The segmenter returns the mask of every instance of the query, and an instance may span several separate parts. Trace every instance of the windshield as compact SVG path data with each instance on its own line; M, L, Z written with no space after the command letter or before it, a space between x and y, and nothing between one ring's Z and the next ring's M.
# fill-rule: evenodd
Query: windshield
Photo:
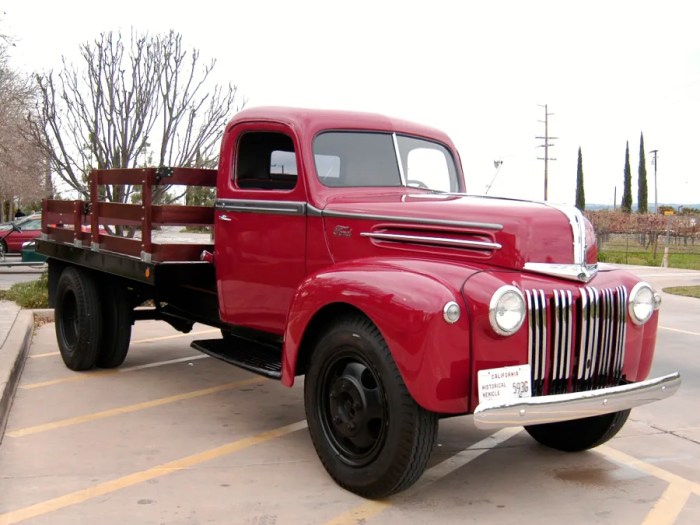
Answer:
M330 187L399 187L406 186L444 192L459 192L459 184L454 161L448 149L439 143L408 136L388 133L366 132L342 132L334 131L320 134L314 141L313 149L317 174L323 184Z

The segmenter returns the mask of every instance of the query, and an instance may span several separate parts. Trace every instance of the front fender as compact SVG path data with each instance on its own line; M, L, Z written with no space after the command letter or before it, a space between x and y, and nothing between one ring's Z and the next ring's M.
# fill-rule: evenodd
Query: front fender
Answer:
M460 289L424 271L413 271L387 263L363 263L339 265L311 276L302 283L293 299L289 313L282 359L282 382L289 387L293 384L300 352L308 352L308 332L319 312L332 305L344 305L360 311L375 324L385 339L405 384L417 403L428 410L444 413L465 413L469 406L469 324ZM454 324L448 324L443 317L443 308L448 301L455 301L462 310L462 317Z

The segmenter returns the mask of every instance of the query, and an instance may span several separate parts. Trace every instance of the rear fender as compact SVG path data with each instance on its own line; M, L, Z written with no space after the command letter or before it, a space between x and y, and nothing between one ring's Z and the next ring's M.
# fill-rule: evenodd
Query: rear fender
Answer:
M351 312L361 312L377 326L388 346L409 391L418 404L429 410L444 413L465 413L468 409L469 377L469 324L459 287L453 290L448 284L424 272L415 272L385 264L367 262L340 266L312 275L301 284L291 304L285 336L282 360L282 383L288 386L293 385L295 375L304 373L317 338L338 317ZM449 324L443 318L443 307L450 301L457 302L463 314L455 324Z

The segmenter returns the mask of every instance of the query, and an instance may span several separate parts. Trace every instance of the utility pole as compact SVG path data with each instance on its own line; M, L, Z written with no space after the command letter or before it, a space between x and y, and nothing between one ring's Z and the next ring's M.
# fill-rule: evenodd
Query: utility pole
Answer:
M551 160L556 160L556 158L549 158L549 146L553 147L555 145L549 141L551 140L555 140L559 137L550 137L548 129L548 117L554 113L548 113L548 105L538 105L544 108L545 114L545 121L540 120L545 126L545 135L536 137L536 139L543 140L545 142L537 147L544 147L544 157L538 157L538 160L544 160L544 200L547 201L548 197L548 162Z
M658 214L658 203L657 180L657 156L659 149L649 151L653 154L652 164L654 167L654 179L655 199L655 213Z

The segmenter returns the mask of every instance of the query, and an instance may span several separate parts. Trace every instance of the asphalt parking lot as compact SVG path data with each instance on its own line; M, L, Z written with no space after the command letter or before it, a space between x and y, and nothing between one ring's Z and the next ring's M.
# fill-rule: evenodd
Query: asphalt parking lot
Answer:
M37 327L0 449L0 525L14 523L45 524L297 524L549 523L660 524L700 524L700 411L696 410L700 376L697 354L700 341L700 300L665 295L653 376L681 369L684 381L679 392L669 400L635 409L623 431L606 445L585 453L567 454L540 447L520 428L489 432L477 430L468 416L443 420L429 469L412 489L384 501L367 501L343 490L330 479L317 458L305 427L302 382L290 389L207 357L189 348L190 340L214 337L211 327L196 326L192 334L180 334L162 322L137 322L128 359L119 370L74 373L64 367L56 346L53 322ZM639 268L634 270L657 287L686 283L700 285L700 273Z

